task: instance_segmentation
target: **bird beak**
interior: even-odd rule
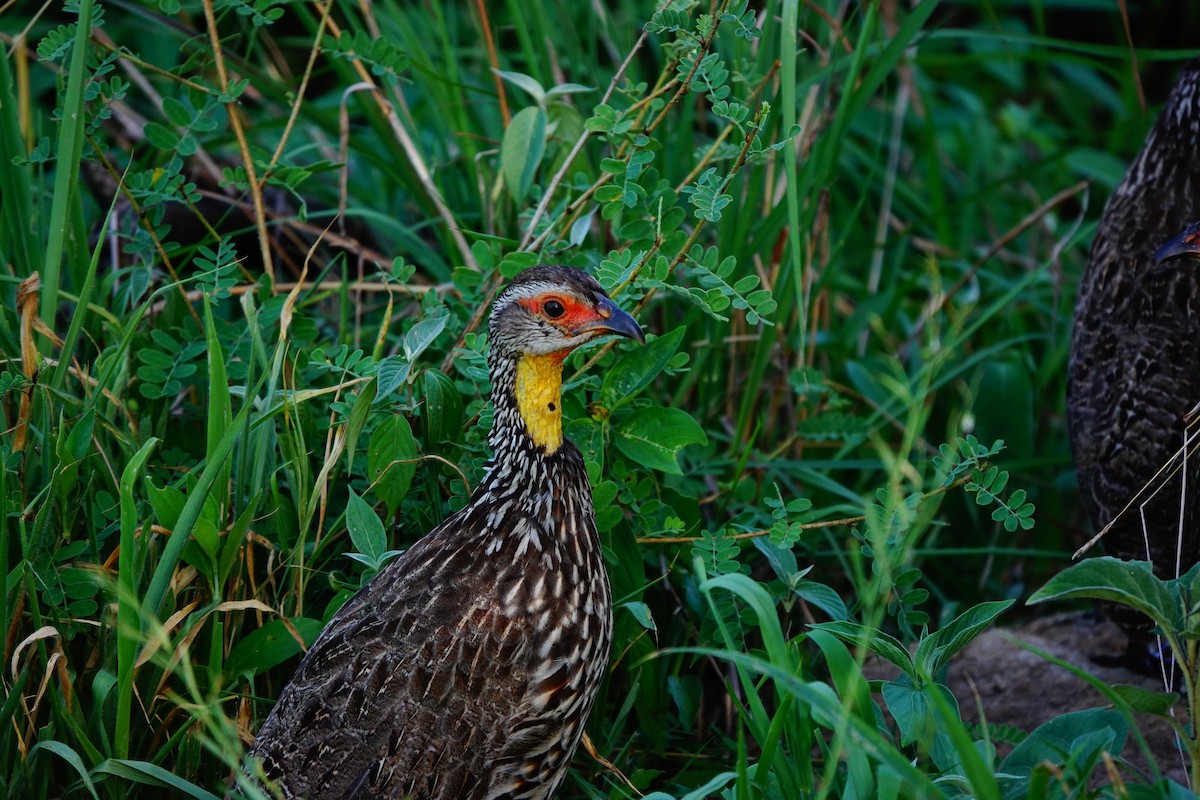
[[[578,335],[590,332],[610,333],[634,339],[643,344],[645,343],[645,337],[643,331],[631,315],[622,310],[611,300],[607,298],[600,298],[596,304],[595,309],[597,315],[595,319],[584,322],[572,330],[572,335]]]
[[[1181,233],[1164,244],[1155,254],[1155,264],[1160,265],[1167,261],[1179,258],[1190,257],[1200,259],[1200,221],[1191,225]]]

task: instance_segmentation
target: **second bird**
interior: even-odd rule
[[[1200,265],[1180,257],[1187,248],[1159,250],[1200,214],[1200,59],[1187,64],[1143,146],[1106,207],[1092,245],[1077,304],[1070,355],[1067,395],[1068,422],[1083,503],[1097,531],[1113,523],[1102,542],[1106,551],[1121,558],[1152,561],[1157,575],[1166,578],[1189,569],[1200,557],[1200,455],[1192,453],[1181,470],[1188,412],[1200,401]],[[1119,611],[1113,615],[1131,635],[1131,657],[1150,626],[1147,620]]]

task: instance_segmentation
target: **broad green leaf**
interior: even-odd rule
[[[210,561],[215,564],[215,560],[220,544],[219,532],[215,524],[211,520],[201,517],[193,529],[193,537]],[[211,570],[203,569],[204,574],[209,575]]]
[[[797,579],[792,586],[792,591],[798,597],[815,606],[823,611],[835,620],[848,620],[850,615],[845,603],[837,592],[833,588],[821,583],[805,579]]]
[[[522,110],[513,116],[502,140],[500,155],[502,173],[509,192],[517,202],[523,201],[533,181],[544,154],[547,117],[543,108],[532,106]]]
[[[1006,600],[981,603],[969,609],[934,633],[923,637],[916,648],[914,661],[923,674],[931,677],[943,667],[952,656],[968,644],[988,627],[999,615],[1013,604],[1015,600]]]
[[[1149,617],[1165,631],[1180,631],[1183,626],[1183,617],[1177,595],[1167,583],[1154,575],[1150,563],[1145,561],[1125,561],[1107,556],[1086,559],[1058,574],[1032,595],[1027,602],[1031,604],[1060,599],[1089,599],[1106,600],[1127,606]]]
[[[601,393],[601,404],[611,412],[632,398],[649,384],[668,364],[677,351],[686,331],[685,327],[681,326],[641,347],[632,349],[625,353],[617,363],[605,373]]]
[[[907,680],[902,680],[885,682],[881,688],[881,693],[888,708],[900,729],[902,746],[924,741],[926,748],[933,742],[938,726],[938,719],[933,692],[939,692],[943,699],[953,707],[957,709],[957,703],[946,687],[935,683],[929,683],[920,688],[915,687]]]
[[[367,454],[367,473],[374,485],[376,494],[388,507],[389,516],[393,515],[410,488],[416,469],[417,445],[406,417],[397,414],[382,423],[371,436]]]
[[[682,474],[677,458],[679,451],[688,444],[708,444],[707,435],[689,414],[681,409],[655,406],[641,409],[623,421],[616,427],[614,440],[618,448],[634,462],[646,467],[677,475]]]
[[[766,538],[761,536],[751,539],[754,545],[767,559],[777,577],[790,586],[799,578],[799,573],[798,563],[794,553],[790,548],[779,547],[770,543]]]
[[[425,403],[423,408],[422,427],[427,453],[440,451],[442,442],[457,442],[462,435],[463,409],[461,396],[449,377],[436,369],[427,369],[424,374],[423,386]]]
[[[648,630],[658,630],[649,608],[644,602],[636,601],[632,601],[623,604],[623,607],[630,611],[630,612],[642,627]]]
[[[156,487],[152,479],[146,478],[146,485],[147,493],[157,522],[162,528],[173,530],[186,502],[186,498],[180,490],[170,486]]]
[[[1101,744],[1113,757],[1118,757],[1124,745],[1128,730],[1128,723],[1121,712],[1113,709],[1095,708],[1081,711],[1068,712],[1041,725],[1009,753],[1000,768],[1001,773],[1022,777],[1029,776],[1039,764],[1045,761],[1055,764],[1064,764],[1069,761],[1072,751],[1081,740],[1100,733],[1103,737]],[[1026,796],[1023,781],[1005,791],[1005,800],[1013,800]]]
[[[165,115],[171,123],[177,127],[186,128],[190,126],[192,119],[192,114],[187,107],[182,102],[175,98],[170,96],[164,96],[162,100],[162,108]]]
[[[575,83],[563,83],[555,86],[545,92],[545,97],[550,98],[558,96],[564,96],[573,93],[583,93],[596,91],[594,87],[590,87]]]
[[[411,363],[407,360],[398,356],[388,356],[380,361],[377,367],[376,378],[378,385],[378,390],[374,400],[377,402],[391,395],[408,379],[411,371]]]
[[[853,656],[839,637],[828,631],[810,630],[810,638],[820,649],[825,658],[832,681],[848,709],[868,723],[874,723],[874,711],[868,684]]]
[[[422,319],[414,324],[404,337],[404,349],[409,362],[415,362],[420,355],[435,341],[437,337],[444,329],[449,319],[448,314],[436,317]]]
[[[864,647],[903,670],[914,683],[920,680],[908,651],[898,639],[884,632],[861,624],[848,621],[835,621],[824,623],[813,624],[808,627],[816,630],[827,631],[858,647]]]
[[[384,526],[372,507],[350,488],[348,504],[346,510],[346,521],[348,532],[357,551],[373,560],[382,555],[387,548],[386,535]]]
[[[604,433],[602,425],[589,417],[571,419],[564,427],[564,435],[575,444],[583,456],[585,463],[590,462],[595,464],[599,474],[603,473],[604,455]],[[597,509],[602,506],[597,502]]]
[[[247,674],[251,675],[267,670],[300,653],[302,648],[282,620],[276,619],[268,622],[240,640],[234,645],[224,666],[225,674],[233,676]],[[307,646],[311,646],[324,626],[320,620],[305,618],[292,618],[290,622]]]
[[[500,70],[492,70],[507,82],[525,91],[534,101],[538,106],[542,105],[547,93],[538,81],[531,77],[522,73]]]
[[[1114,684],[1110,688],[1136,712],[1163,715],[1168,714],[1180,697],[1179,692],[1159,692],[1150,690],[1140,686],[1128,684]]]

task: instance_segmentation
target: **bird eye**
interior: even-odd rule
[[[547,301],[543,305],[543,310],[548,317],[553,318],[560,318],[565,312],[565,307],[560,301],[552,299]]]

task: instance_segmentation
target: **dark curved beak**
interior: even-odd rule
[[[1195,222],[1181,233],[1168,241],[1154,255],[1156,266],[1168,261],[1180,258],[1191,257],[1200,260],[1200,222]]]
[[[645,337],[643,331],[631,315],[620,309],[611,299],[605,297],[599,299],[594,307],[599,318],[584,323],[572,331],[573,335],[594,331],[619,335],[634,339],[643,344],[645,343]]]

